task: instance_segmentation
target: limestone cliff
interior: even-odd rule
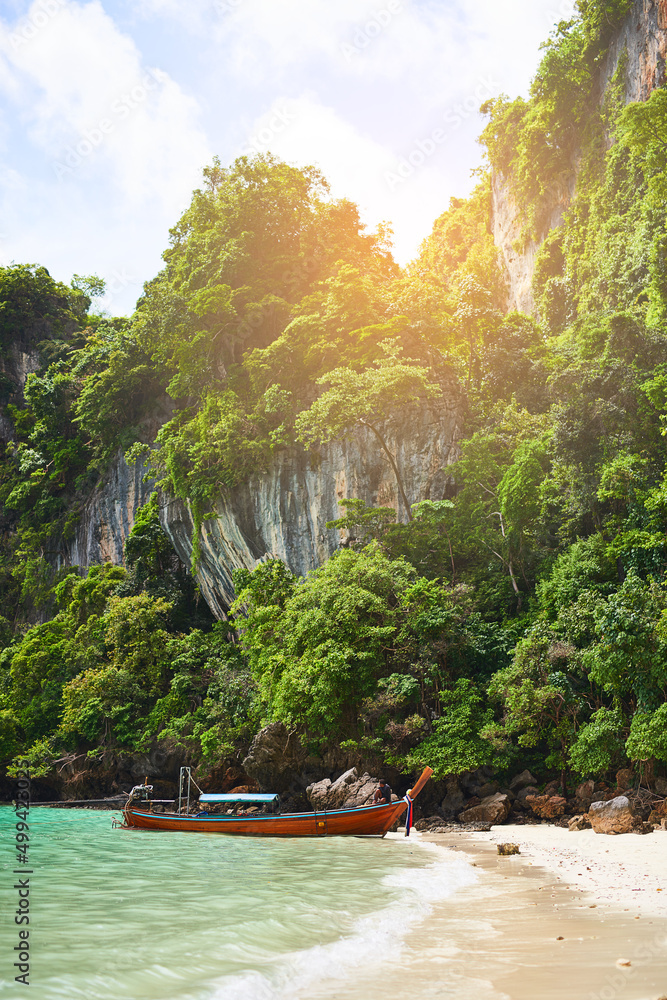
[[[406,517],[391,467],[372,432],[362,428],[349,440],[336,441],[314,453],[296,447],[276,453],[271,467],[218,499],[216,517],[203,524],[197,578],[203,594],[214,614],[222,618],[233,598],[232,570],[241,567],[251,568],[269,555],[282,559],[296,575],[303,575],[322,564],[340,544],[340,532],[326,528],[326,523],[342,515],[338,500],[357,497],[369,504],[394,507],[403,521]],[[406,492],[411,504],[424,499],[443,499],[448,486],[448,466],[457,459],[463,427],[463,397],[453,384],[443,403],[407,413],[403,420],[396,419],[386,428],[387,442],[397,460]],[[165,499],[162,511],[163,525],[181,559],[188,563],[192,554],[193,520],[187,507],[181,501]]]
[[[400,499],[394,474],[374,434],[362,428],[349,440],[336,441],[314,453],[297,447],[277,452],[270,467],[218,498],[215,517],[204,523],[201,538],[201,553],[196,574],[201,591],[215,616],[223,618],[233,598],[232,570],[240,567],[253,568],[259,560],[272,556],[283,559],[293,572],[302,576],[325,561],[341,543],[340,532],[326,528],[326,522],[341,516],[338,500],[357,497],[370,504],[394,507],[403,521],[407,516]],[[411,504],[424,499],[442,499],[448,489],[448,466],[457,459],[463,429],[464,399],[454,380],[440,403],[407,412],[402,419],[396,418],[385,428],[387,442],[397,460],[406,492]],[[122,564],[124,543],[132,528],[138,508],[147,501],[156,484],[144,481],[144,468],[137,466],[129,467],[119,451],[104,483],[92,494],[84,506],[72,541],[63,541],[60,565],[86,567],[107,561]],[[162,524],[184,564],[191,563],[194,522],[186,503],[163,495],[161,499]]]
[[[144,482],[145,469],[139,464],[128,466],[124,459],[123,454],[119,451],[109,470],[107,477],[85,502],[72,539],[63,541],[59,564],[66,566],[77,566],[84,570],[93,565],[108,562],[119,565],[123,563],[123,551],[125,542],[133,527],[137,511],[148,499],[155,486],[151,481]]]
[[[544,206],[537,238],[525,240],[524,235],[526,220],[525,214],[516,200],[512,189],[511,180],[497,173],[492,178],[492,224],[494,243],[501,249],[508,279],[508,310],[516,310],[530,314],[535,312],[532,284],[537,254],[547,234],[562,223],[564,214],[574,194],[576,183],[576,172],[573,167],[572,172],[563,176],[551,189],[548,203]]]
[[[565,212],[575,194],[577,166],[576,156],[569,170],[553,184],[542,210],[536,239],[525,241],[522,237],[526,219],[512,192],[511,179],[496,173],[492,183],[492,221],[494,240],[502,252],[507,272],[509,289],[508,308],[530,313],[535,311],[532,286],[536,254],[549,231],[561,224]],[[667,53],[667,0],[636,0],[620,28],[614,35],[600,64],[597,88],[601,97],[620,65],[624,64],[624,89],[626,102],[646,100],[655,87],[665,84],[665,65]]]
[[[14,435],[13,426],[10,419],[6,415],[4,411],[5,404],[9,402],[20,405],[23,400],[23,392],[28,375],[37,371],[40,365],[39,353],[34,345],[21,343],[10,343],[0,353],[0,441],[7,441],[12,439]]]

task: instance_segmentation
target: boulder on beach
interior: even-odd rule
[[[579,832],[592,827],[587,815],[580,814],[572,817],[568,822],[568,828],[570,832]]]
[[[632,832],[637,826],[640,820],[633,806],[627,796],[617,796],[607,801],[599,801],[592,803],[588,814],[591,825],[594,831],[601,834],[622,834]]]
[[[536,786],[530,785],[522,789],[516,794],[515,801],[516,808],[528,810],[530,809],[526,801],[529,796],[539,796],[539,790]]]
[[[546,795],[527,795],[525,801],[535,816],[544,819],[555,819],[563,817],[567,803],[566,799],[560,796]]]
[[[520,854],[520,847],[518,844],[510,843],[499,843],[497,846],[497,851],[499,856],[511,856]]]
[[[483,799],[479,804],[465,810],[458,817],[461,822],[468,823],[487,822],[495,825],[505,822],[512,806],[508,795],[497,793]]]
[[[366,773],[360,776],[355,768],[351,768],[333,782],[329,779],[310,784],[305,791],[310,803],[314,810],[349,808],[355,808],[370,803],[380,782]]]

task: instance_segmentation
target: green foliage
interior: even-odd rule
[[[506,177],[511,177],[512,187],[528,218],[524,238],[545,236],[548,225],[549,198],[554,183],[564,185],[573,167],[573,158],[584,140],[585,134],[596,127],[594,80],[590,58],[585,53],[586,26],[579,21],[560,22],[554,36],[544,45],[544,56],[531,86],[531,99],[527,102],[520,98],[512,102],[504,95],[486,104],[482,109],[491,117],[481,137],[493,168]]]
[[[413,263],[401,272],[392,259],[387,228],[366,234],[354,204],[332,200],[322,174],[263,156],[205,168],[203,186],[173,230],[161,273],[147,285],[134,317],[120,321],[87,315],[91,300],[103,291],[100,279],[75,275],[69,289],[35,266],[0,268],[0,350],[6,374],[17,350],[30,350],[39,365],[20,394],[9,373],[0,378],[1,400],[13,434],[0,448],[3,539],[0,544],[0,755],[43,775],[68,749],[146,751],[160,739],[208,767],[239,753],[264,720],[279,719],[312,741],[334,740],[374,761],[409,771],[428,762],[440,777],[489,764],[604,777],[628,758],[647,768],[664,761],[667,684],[667,277],[666,90],[658,87],[646,101],[625,106],[627,60],[622,57],[604,96],[598,93],[601,65],[613,32],[630,11],[630,0],[579,0],[577,17],[556,26],[527,98],[491,100],[483,140],[495,178],[483,171],[469,199],[452,199]],[[374,440],[392,468],[401,500],[396,509],[349,497],[328,529],[346,532],[344,547],[303,581],[273,557],[235,575],[236,599],[231,620],[215,625],[159,523],[161,503],[178,496],[194,515],[194,564],[202,525],[224,494],[268,469],[277,450],[302,444],[313,449],[360,431]],[[119,448],[158,478],[157,492],[139,512],[125,550],[126,569],[93,566],[85,576],[59,569],[62,545]],[[467,407],[463,440],[443,496],[408,497],[396,445],[417,408],[454,400]],[[526,225],[515,250],[539,241],[533,289],[539,319],[507,311],[507,280],[492,231],[492,182],[513,197]],[[556,206],[567,202],[562,224],[548,233]]]
[[[539,607],[554,619],[563,608],[575,603],[581,594],[586,591],[596,591],[604,594],[610,592],[617,581],[617,566],[608,553],[608,547],[601,535],[595,535],[589,538],[576,541],[558,557],[549,575],[538,582],[536,591]]]
[[[90,299],[79,289],[66,286],[53,280],[46,269],[37,265],[13,264],[7,267],[0,268],[0,350],[4,356],[11,346],[25,351],[37,348],[49,341],[65,344],[78,328],[90,304]]]
[[[581,699],[566,666],[575,650],[558,639],[558,634],[541,624],[532,627],[517,645],[512,663],[494,675],[489,688],[489,698],[501,706],[501,724],[497,727],[490,727],[487,735],[500,745],[509,745],[512,736],[516,736],[519,747],[532,748],[540,746],[544,749],[546,766],[563,770],[567,763],[567,753],[573,739],[575,724],[581,709]]]
[[[426,765],[433,769],[435,779],[441,779],[450,774],[459,774],[465,771],[471,771],[494,762],[494,749],[490,741],[479,735],[490,722],[492,717],[492,710],[486,707],[483,695],[469,679],[459,679],[452,690],[441,695],[443,716],[434,722],[433,731],[408,758],[407,767],[413,769]]]
[[[325,442],[340,437],[357,423],[371,427],[390,416],[395,411],[438,394],[439,386],[429,381],[429,371],[420,365],[401,360],[398,356],[399,347],[390,341],[381,344],[386,355],[375,360],[373,367],[361,372],[342,368],[333,370],[318,380],[318,384],[327,384],[331,386],[312,405],[309,410],[302,412],[296,420],[297,437],[308,445]]]
[[[626,752],[630,760],[644,762],[654,760],[667,762],[667,703],[663,703],[655,712],[651,713],[642,712],[635,715],[632,720],[628,739],[626,745]]]
[[[625,721],[619,709],[600,708],[593,716],[590,722],[580,729],[570,752],[570,761],[574,769],[582,776],[606,774],[624,762],[624,737]]]
[[[291,724],[300,719],[315,733],[325,733],[355,719],[362,700],[373,693],[398,623],[397,601],[406,591],[415,572],[403,561],[391,562],[373,545],[362,552],[340,551],[318,570],[312,572],[302,584],[290,580],[275,560],[258,568],[259,583],[237,576],[237,600],[233,611],[245,611],[245,618],[237,621],[241,632],[241,643],[270,715]],[[268,575],[272,581],[269,587],[264,581]]]

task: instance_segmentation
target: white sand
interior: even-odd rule
[[[667,833],[610,837],[543,825],[494,827],[489,833],[412,834],[415,840],[428,840],[445,852],[453,849],[476,867],[477,881],[436,905],[423,922],[410,931],[393,959],[385,959],[378,969],[371,954],[367,969],[339,984],[325,984],[294,1000],[531,1000],[667,1000]],[[500,841],[520,844],[521,855],[499,858],[495,845]]]
[[[521,826],[506,825],[492,828],[491,832],[462,835],[475,842],[514,843],[519,844],[523,860],[548,869],[566,886],[592,897],[591,902],[623,911],[667,917],[667,831],[657,831],[649,835],[627,834],[614,836],[600,835],[588,830],[574,833],[566,829],[549,825]]]

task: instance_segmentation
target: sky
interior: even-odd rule
[[[0,0],[0,263],[40,263],[58,280],[69,282],[74,274],[102,276],[108,289],[100,307],[113,315],[130,314],[145,282],[158,273],[169,234],[201,182],[201,169],[217,155],[225,166],[244,153],[270,152],[297,166],[316,164],[330,181],[333,196],[355,200],[369,229],[384,221],[393,226],[396,258],[403,264],[412,259],[452,196],[466,196],[476,181],[471,172],[482,163],[480,104],[500,94],[525,95],[540,58],[539,48],[558,21],[572,15],[573,0],[34,0]]]

